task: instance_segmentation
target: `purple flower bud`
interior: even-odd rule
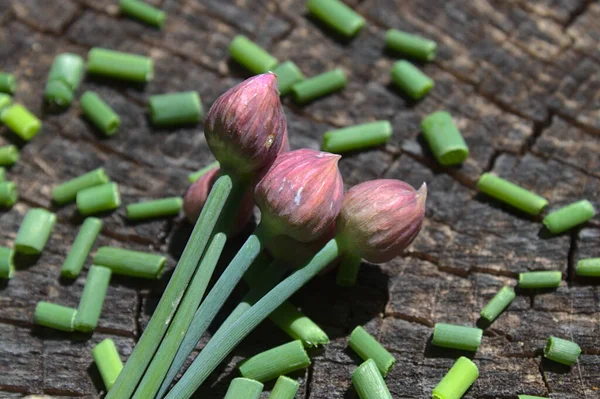
[[[243,175],[251,174],[272,164],[281,148],[283,139],[287,134],[286,118],[281,104],[277,86],[277,77],[271,73],[267,73],[250,78],[230,89],[218,98],[208,112],[204,127],[206,139],[215,157],[220,163],[224,169]]]
[[[424,218],[427,189],[424,183],[417,192],[411,185],[399,180],[383,179],[370,181],[356,185],[347,192],[344,199],[342,209],[337,220],[338,235],[345,250],[350,251],[373,263],[380,263],[388,261],[399,255],[405,248],[409,246],[419,233]]]
[[[287,235],[299,241],[306,242],[314,240],[323,235],[334,222],[340,210],[343,198],[343,181],[337,166],[340,156],[324,152],[307,149],[303,149],[281,154],[256,186],[254,197],[256,203],[261,210],[261,224],[267,225],[274,234],[282,234]]]

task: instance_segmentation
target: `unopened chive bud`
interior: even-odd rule
[[[391,73],[392,79],[395,84],[401,91],[414,100],[419,100],[429,93],[433,88],[435,84],[433,80],[408,61],[401,60],[396,62],[393,66]]]
[[[87,70],[90,74],[106,76],[112,78],[142,83],[150,81],[153,76],[153,61],[149,57],[133,54],[121,52],[95,47],[88,52],[87,63]]]
[[[600,258],[590,258],[584,259],[578,261],[577,265],[576,274],[580,276],[600,277]]]
[[[15,104],[5,108],[0,115],[0,120],[12,131],[25,141],[31,140],[39,131],[42,125],[41,121],[21,104]]]
[[[435,59],[437,46],[436,42],[425,38],[421,36],[394,29],[390,29],[386,32],[385,41],[386,48],[393,51],[413,58],[422,61],[431,61]]]
[[[145,2],[137,0],[120,0],[120,9],[121,13],[135,19],[150,25],[160,28],[164,25],[166,18],[166,13],[163,11]]]
[[[13,182],[7,181],[0,181],[0,207],[9,207],[13,205],[17,201],[18,197],[17,185]]]
[[[152,124],[158,126],[173,126],[189,124],[194,124],[200,122],[203,112],[200,97],[196,91],[187,91],[189,92],[172,93],[150,96],[149,101],[149,110]]]
[[[159,277],[166,263],[166,258],[163,256],[141,252],[112,247],[100,247],[94,257],[93,263],[99,265],[107,267],[111,269],[113,273],[118,274],[136,277],[155,279]]]
[[[332,70],[294,84],[291,90],[294,101],[299,104],[305,104],[327,95],[343,89],[347,83],[347,78],[345,72],[341,69],[337,68],[337,69]]]
[[[92,351],[92,355],[107,390],[110,390],[117,378],[123,367],[123,365],[118,352],[114,343],[111,339],[107,338],[95,346]]]
[[[252,379],[246,378],[236,378],[231,381],[227,392],[224,399],[256,399],[260,398],[263,388],[263,384],[260,382]]]
[[[13,165],[15,163],[19,160],[19,150],[16,146],[12,145],[8,145],[0,147],[0,165],[7,166]]]
[[[475,351],[480,347],[483,332],[482,329],[463,326],[440,323],[436,323],[432,339],[432,344],[437,346],[455,349]]]
[[[77,313],[76,309],[55,304],[43,301],[39,301],[36,307],[34,315],[34,322],[39,325],[63,331],[69,332],[74,331],[74,321]]]
[[[119,207],[121,202],[121,201],[117,183],[108,183],[88,188],[77,192],[76,199],[77,207],[81,215],[88,215],[101,212],[113,210]]]
[[[376,121],[329,131],[324,134],[322,149],[324,151],[335,153],[342,153],[350,151],[354,151],[381,145],[387,143],[392,134],[392,125],[387,121]]]
[[[299,388],[299,384],[297,381],[290,378],[286,376],[280,376],[277,380],[269,396],[269,399],[294,399]]]
[[[477,366],[469,359],[461,356],[434,389],[432,393],[432,399],[460,399],[478,377],[479,373]]]
[[[445,111],[437,111],[424,118],[421,123],[421,128],[424,137],[437,161],[444,166],[450,166],[460,164],[468,157],[469,153],[467,145],[449,113]]]
[[[14,274],[15,269],[13,259],[14,261],[14,252],[12,249],[4,247],[0,247],[0,278],[6,279],[10,279]]]
[[[305,4],[310,13],[341,35],[347,38],[353,37],[361,30],[365,23],[364,18],[349,7],[340,0],[310,0]]]
[[[99,130],[106,136],[111,136],[116,133],[117,130],[120,125],[120,118],[112,108],[96,93],[92,91],[87,91],[80,97],[80,105],[84,116]]]
[[[514,299],[516,295],[513,289],[508,286],[504,286],[481,311],[481,317],[490,322],[491,322],[497,318],[503,310],[507,308]]]
[[[77,236],[61,268],[61,276],[69,278],[76,278],[82,270],[86,259],[102,227],[102,220],[92,217],[87,217],[81,227]]]
[[[544,357],[556,362],[569,366],[573,365],[577,360],[581,352],[579,345],[575,342],[551,336],[550,336],[544,349]]]
[[[477,183],[477,188],[482,192],[498,200],[506,203],[518,209],[531,215],[539,215],[544,208],[548,205],[548,201],[544,198],[515,184],[489,173],[482,174]]]
[[[382,376],[375,363],[371,358],[360,365],[352,374],[352,382],[357,392],[360,399],[393,399]]]
[[[52,192],[52,195],[54,202],[61,205],[71,201],[75,200],[78,192],[88,188],[104,184],[110,181],[103,168],[99,168],[72,179],[55,187]]]
[[[554,234],[558,234],[568,230],[589,220],[595,215],[595,210],[592,204],[586,200],[581,200],[559,209],[549,214],[543,219],[543,223],[550,232]]]
[[[357,326],[352,332],[350,336],[349,345],[363,360],[373,359],[377,366],[383,377],[387,376],[395,363],[394,357],[372,336],[365,330],[361,326]]]
[[[287,61],[278,65],[272,72],[277,76],[280,95],[284,96],[289,93],[293,85],[304,80],[305,78],[299,68],[291,61]]]
[[[17,82],[13,74],[5,73],[0,73],[0,92],[9,94],[13,94],[16,89],[17,83]]]
[[[282,375],[308,367],[311,363],[307,354],[301,341],[296,340],[258,354],[243,362],[239,367],[240,372],[244,377],[253,379],[262,382],[268,381]]]
[[[16,252],[28,255],[39,255],[43,250],[50,236],[56,221],[55,214],[44,209],[38,208],[33,208],[28,211],[20,227],[15,240],[15,248]]]
[[[79,304],[75,321],[75,329],[84,332],[91,332],[96,328],[101,312],[112,273],[111,269],[102,266],[92,265],[89,270],[86,281]]]
[[[533,272],[519,273],[519,281],[518,286],[519,288],[532,289],[555,288],[559,286],[562,279],[562,273],[559,271],[535,271]]]

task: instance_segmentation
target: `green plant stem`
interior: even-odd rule
[[[224,399],[256,399],[260,398],[263,388],[263,384],[258,381],[246,378],[234,378],[231,383]]]
[[[336,278],[337,285],[345,287],[353,287],[356,283],[362,260],[359,256],[348,252],[342,257]]]

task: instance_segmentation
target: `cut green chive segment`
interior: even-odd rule
[[[0,115],[2,114],[3,110],[11,104],[12,104],[12,98],[10,95],[2,93],[0,93]]]
[[[432,399],[460,399],[478,377],[479,373],[477,366],[469,359],[465,357],[460,357],[444,377],[433,390],[432,395]]]
[[[17,201],[18,197],[17,185],[13,182],[7,181],[0,181],[0,207],[9,207],[13,205]]]
[[[200,122],[203,112],[201,101],[197,91],[187,91],[189,92],[172,93],[150,96],[149,103],[149,110],[152,124],[158,126],[172,126],[190,124],[194,124]]]
[[[190,183],[194,183],[196,181],[205,174],[211,170],[220,167],[219,161],[215,161],[211,163],[202,168],[195,172],[191,173],[188,175],[188,179]]]
[[[107,391],[110,390],[123,367],[119,354],[115,345],[111,339],[107,338],[102,341],[95,346],[92,351],[92,355],[99,371]]]
[[[284,96],[289,93],[293,85],[304,80],[305,78],[299,68],[291,61],[285,61],[274,68],[272,72],[276,74],[278,83],[278,88],[281,96]]]
[[[299,339],[271,349],[256,355],[242,363],[239,367],[242,376],[262,382],[268,381],[282,375],[308,367],[311,363],[302,343]]]
[[[481,317],[490,322],[494,321],[500,314],[503,310],[507,308],[514,299],[516,295],[513,289],[508,286],[504,286],[488,303],[481,311]]]
[[[577,265],[576,274],[580,276],[600,277],[600,258],[590,258],[584,259],[578,261]]]
[[[381,373],[383,377],[387,376],[395,363],[394,357],[373,337],[365,330],[361,326],[357,326],[350,335],[349,346],[364,360],[372,359]]]
[[[94,243],[100,232],[102,227],[102,220],[92,217],[87,217],[82,225],[69,253],[68,254],[61,268],[61,276],[69,278],[76,278],[81,271]]]
[[[338,0],[309,0],[306,5],[309,12],[328,26],[346,38],[350,38],[356,35],[362,28],[365,24],[364,18],[342,2]]]
[[[67,84],[60,80],[52,80],[47,82],[44,92],[44,98],[47,103],[52,107],[57,108],[65,108],[72,104],[74,98],[74,94],[72,90],[67,86]]]
[[[117,183],[106,183],[104,184],[84,189],[77,192],[76,199],[77,207],[80,214],[87,215],[116,209],[120,206],[121,201]]]
[[[238,63],[255,74],[259,74],[269,72],[278,65],[278,60],[272,56],[265,50],[250,40],[245,36],[241,35],[237,35],[231,42],[229,46],[229,52],[231,57]]]
[[[120,125],[120,118],[110,106],[96,93],[92,91],[87,91],[80,97],[80,105],[84,116],[99,130],[106,136],[111,136],[116,133],[117,130]]]
[[[153,61],[149,57],[99,48],[93,48],[88,52],[87,65],[87,71],[91,74],[104,76],[117,79],[143,83],[150,81],[153,76]]]
[[[294,101],[299,104],[305,104],[312,101],[337,91],[341,90],[346,86],[347,80],[345,72],[341,69],[337,68],[337,69],[332,70],[302,81],[293,85],[291,90]]]
[[[41,121],[24,107],[20,104],[15,104],[5,108],[0,115],[0,120],[12,131],[25,141],[31,140],[39,131],[42,125]]]
[[[373,360],[369,359],[360,365],[352,374],[352,382],[357,392],[360,399],[393,399],[386,384],[377,366]]]
[[[461,163],[468,157],[469,151],[467,146],[460,132],[455,125],[450,114],[445,111],[437,111],[425,117],[421,123],[421,128],[424,138],[428,143],[434,156],[441,165],[446,166],[456,165]]]
[[[548,205],[548,201],[542,197],[515,184],[489,173],[483,173],[479,179],[477,185],[478,190],[498,200],[506,203],[518,209],[531,215],[539,215],[544,208]]]
[[[429,93],[434,86],[434,81],[422,72],[416,67],[408,61],[401,60],[396,62],[393,66],[391,73],[392,80],[400,90],[414,100],[419,100]]]
[[[342,153],[350,151],[360,150],[371,147],[383,145],[387,143],[392,134],[392,125],[387,121],[376,121],[357,125],[335,130],[329,131],[325,133],[322,148],[323,151],[335,153]]]
[[[6,171],[4,167],[0,167],[0,182],[4,182],[6,179]]]
[[[559,209],[549,214],[543,219],[543,223],[545,226],[551,233],[556,234],[566,231],[591,219],[595,214],[595,210],[592,204],[586,200],[581,200]]]
[[[394,29],[390,29],[386,32],[385,41],[385,45],[387,49],[412,58],[422,61],[431,61],[435,59],[437,46],[436,42],[425,38],[421,36]]]
[[[93,264],[107,267],[111,269],[113,273],[128,276],[155,279],[159,277],[166,263],[166,258],[163,256],[119,248],[105,246],[99,248],[94,257]]]
[[[13,94],[16,89],[17,83],[15,78],[14,75],[7,73],[0,73],[0,92],[9,94]]]
[[[44,209],[38,208],[33,208],[28,211],[18,231],[15,241],[15,248],[16,252],[28,255],[37,255],[42,252],[50,236],[56,220],[55,214]]]
[[[578,344],[572,341],[567,340],[552,336],[550,336],[544,349],[544,357],[556,362],[569,366],[573,365],[577,360],[581,352],[581,350]]]
[[[75,330],[85,332],[91,332],[96,328],[100,315],[112,273],[110,268],[100,266],[92,265],[89,270],[86,281],[79,304],[75,321]]]
[[[555,288],[559,286],[562,279],[562,273],[559,271],[535,271],[533,272],[519,273],[519,278],[518,287],[528,289]]]
[[[294,399],[299,388],[299,384],[297,381],[290,378],[286,376],[280,376],[277,380],[268,398],[271,399]]]
[[[74,331],[74,322],[77,311],[76,309],[55,304],[43,301],[39,301],[36,307],[34,315],[34,321],[36,324],[55,329],[69,332]]]
[[[131,220],[137,220],[161,217],[170,216],[176,216],[180,211],[183,204],[183,199],[180,197],[171,197],[162,199],[143,202],[127,205],[126,210],[127,218]]]
[[[48,80],[45,91],[45,99],[49,104],[64,107],[70,105],[73,99],[74,92],[79,86],[83,76],[84,68],[84,60],[78,55],[70,53],[64,53],[55,57],[49,73]]]
[[[8,145],[0,147],[0,165],[9,166],[15,163],[19,160],[19,151],[17,147],[13,145]]]
[[[76,196],[79,191],[92,187],[104,184],[110,181],[103,168],[99,168],[85,174],[70,180],[55,187],[52,192],[52,195],[54,202],[61,205],[76,199]]]
[[[270,320],[289,336],[294,339],[302,341],[305,347],[313,347],[328,344],[330,341],[326,333],[312,320],[299,310],[292,304],[286,301],[269,315]]]
[[[0,278],[9,279],[13,277],[15,269],[13,260],[14,258],[14,252],[12,249],[4,247],[0,247]]]
[[[227,391],[224,399],[256,399],[260,398],[264,385],[258,381],[246,378],[235,378],[231,382]]]
[[[154,7],[147,3],[137,0],[120,0],[120,12],[126,15],[150,25],[160,28],[164,25],[166,18],[166,13],[163,11]]]
[[[476,351],[480,345],[483,333],[482,329],[441,323],[436,323],[434,330],[432,341],[432,344],[437,346],[470,351]]]
[[[518,395],[518,399],[548,399],[550,398],[536,396],[528,395]]]

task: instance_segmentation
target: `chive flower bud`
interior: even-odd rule
[[[208,112],[204,127],[206,139],[214,155],[224,169],[229,170],[241,175],[248,175],[271,165],[279,153],[285,135],[287,135],[286,119],[279,97],[276,74],[268,73],[250,78],[230,89],[218,98]]]
[[[374,263],[386,262],[398,256],[417,236],[421,228],[424,216],[427,192],[426,183],[418,190],[401,180],[381,179],[359,184],[351,188],[345,195],[342,208],[337,223],[338,235],[346,250]]]

